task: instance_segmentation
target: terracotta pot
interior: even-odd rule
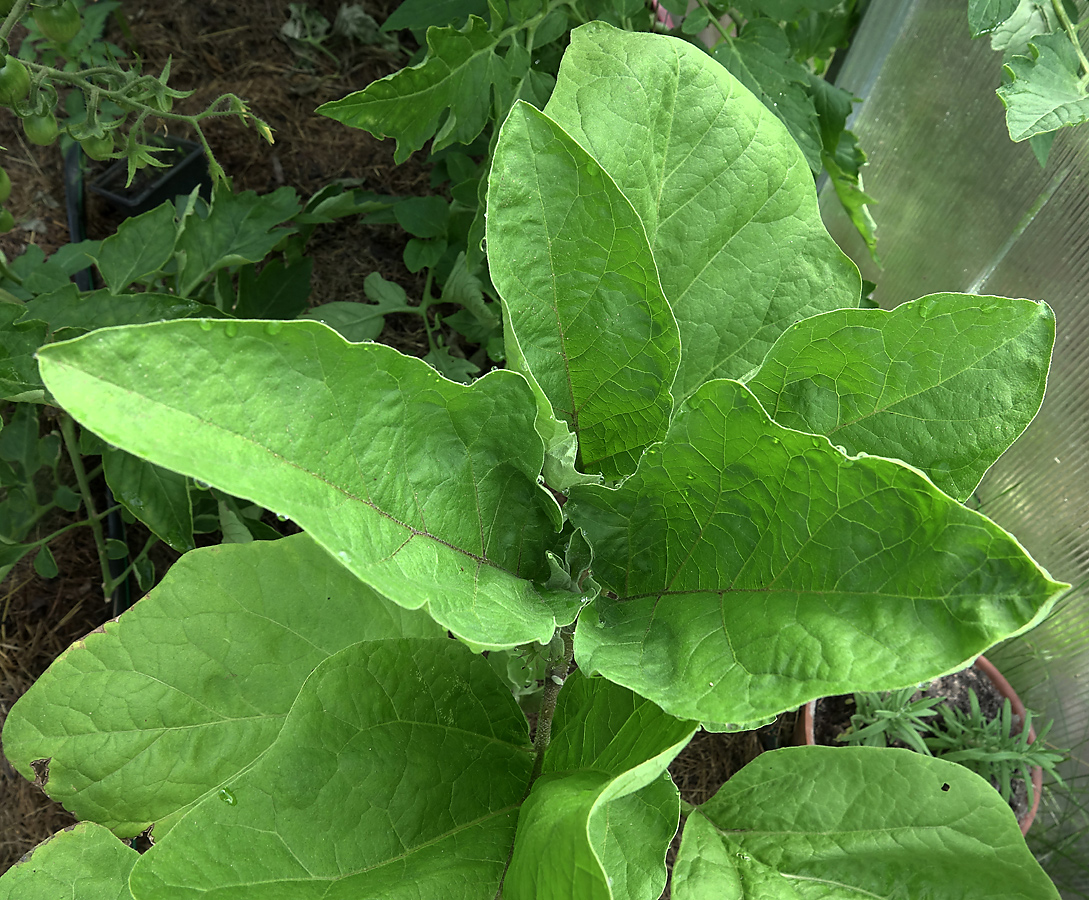
[[[1002,696],[1010,700],[1014,726],[1016,729],[1025,719],[1026,710],[1023,704],[1008,682],[989,661],[980,655],[975,662],[975,667],[985,673]],[[797,721],[794,738],[796,745],[815,745],[814,728],[815,700],[803,706]],[[1033,800],[1031,808],[1019,821],[1022,834],[1026,834],[1036,815],[1038,809],[1042,787],[1043,773],[1041,767],[1034,767],[1031,771]],[[1031,741],[1035,740],[1035,729],[1030,727],[1029,736]]]

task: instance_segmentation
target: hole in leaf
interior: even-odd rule
[[[941,790],[944,792],[948,792],[950,789],[950,785],[947,783],[943,783]]]
[[[44,788],[48,781],[51,758],[42,758],[44,759],[33,760],[30,764],[35,774],[34,784],[40,788]]]

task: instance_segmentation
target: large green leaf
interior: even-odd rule
[[[797,320],[835,308],[857,307],[862,283],[856,268],[831,240],[820,219],[811,171],[782,124],[720,65],[689,43],[656,35],[627,33],[596,21],[575,30],[545,112],[603,167],[638,213],[652,247],[663,290],[680,325],[682,364],[672,392],[680,400],[714,377],[741,377],[759,364],[777,336]]]
[[[1089,90],[1080,69],[1080,64],[1075,47],[1064,31],[1034,36],[1028,43],[1028,55],[1010,57],[1004,68],[1008,80],[996,90],[1006,109],[1007,127],[1012,140],[1019,141],[1067,126],[1077,125],[1089,120]]]
[[[487,239],[491,277],[504,300],[529,372],[541,387],[555,411],[576,432],[582,468],[612,476],[631,474],[644,447],[664,434],[672,407],[670,390],[680,358],[678,326],[661,290],[650,246],[635,210],[600,166],[554,122],[527,103],[518,102],[504,123],[494,155],[488,190]]]
[[[129,876],[139,854],[104,828],[91,822],[80,822],[71,828],[57,833],[35,848],[31,853],[0,876],[0,900],[61,900],[68,897],[74,900],[133,900],[128,885]]]
[[[522,376],[496,370],[468,387],[445,380],[423,362],[376,344],[350,344],[320,322],[189,321],[98,331],[68,343],[51,345],[38,354],[43,376],[63,407],[102,438],[162,467],[185,474],[292,518],[356,575],[405,608],[426,607],[431,615],[454,633],[481,646],[500,647],[550,639],[557,624],[571,623],[581,605],[577,594],[539,589],[530,579],[548,579],[548,567],[542,551],[550,543],[560,513],[553,498],[537,482],[545,453],[533,425],[537,403]]]
[[[900,459],[920,468],[942,489],[961,501],[969,497],[985,472],[1030,423],[1042,403],[1055,331],[1054,316],[1048,305],[1025,300],[938,293],[889,310],[840,310],[805,319],[783,333],[747,385],[776,422],[790,428],[824,435],[853,455],[861,452]]]
[[[135,835],[152,823],[159,838],[184,811],[256,759],[274,741],[303,682],[320,661],[359,641],[397,637],[433,637],[443,631],[424,614],[404,611],[370,591],[304,534],[279,541],[221,545],[188,553],[169,571],[162,583],[124,615],[67,649],[12,709],[3,730],[4,752],[24,777],[35,778],[35,760],[48,760],[47,792],[79,817],[100,822],[123,836]]]
[[[698,808],[686,821],[671,884],[674,900],[802,900],[806,898],[927,898],[931,900],[1058,900],[1059,894],[1025,845],[1013,813],[994,788],[964,767],[909,751],[865,747],[851,748],[805,747],[766,752],[734,775],[712,799]]]
[[[366,130],[378,138],[392,137],[396,139],[395,162],[400,164],[434,136],[433,152],[453,143],[469,143],[483,130],[492,112],[492,87],[508,78],[507,69],[495,51],[499,35],[490,33],[487,22],[472,14],[463,29],[431,27],[427,33],[428,55],[421,64],[401,70],[339,100],[323,104],[317,111],[346,125]]]
[[[823,438],[785,429],[771,421],[754,396],[739,383],[722,380],[705,384],[675,417],[665,441],[648,449],[636,474],[616,490],[594,485],[573,486],[566,510],[594,548],[593,574],[605,593],[579,619],[575,648],[580,667],[627,686],[676,715],[719,723],[746,722],[789,709],[822,695],[905,687],[956,669],[989,646],[1038,622],[1065,586],[1052,581],[1004,530],[949,498],[911,467],[878,457],[848,458]]]
[[[611,900],[615,898],[657,900],[665,883],[664,854],[675,832],[679,807],[676,789],[665,773],[668,765],[689,741],[698,725],[664,714],[659,707],[604,679],[589,679],[576,672],[568,678],[559,697],[553,724],[553,737],[545,756],[542,777],[535,782],[520,815],[511,863],[504,885],[504,896],[511,900]]]
[[[290,897],[297,900],[376,897],[493,900],[515,835],[517,814],[533,765],[527,723],[511,694],[484,660],[453,640],[384,640],[350,647],[320,665],[304,685],[275,744],[259,761],[201,804],[139,860],[130,881],[137,900],[179,900],[219,893],[241,897]]]

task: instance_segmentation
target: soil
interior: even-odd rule
[[[916,692],[912,699],[931,697],[943,697],[943,706],[958,709],[967,714],[971,712],[970,691],[975,691],[982,715],[989,721],[1000,715],[1004,698],[990,679],[978,669],[971,667],[962,671],[933,681],[923,690]],[[852,694],[818,699],[814,716],[814,739],[817,744],[832,746],[844,746],[837,738],[849,729],[851,716],[856,712]],[[1013,778],[1011,782],[1010,806],[1020,821],[1030,810],[1027,786],[1022,778]],[[906,749],[906,744],[894,740],[889,745]]]
[[[788,712],[778,717],[773,723],[754,731],[727,733],[699,731],[669,767],[670,774],[679,790],[682,801],[694,805],[702,804],[711,798],[733,775],[763,752],[792,744],[798,712]],[[666,858],[667,878],[665,889],[659,900],[670,900],[672,868],[680,847],[680,830],[669,847]]]

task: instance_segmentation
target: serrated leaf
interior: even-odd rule
[[[298,318],[310,319],[324,323],[338,332],[347,340],[354,343],[376,340],[383,328],[385,310],[381,307],[366,303],[343,301],[334,301],[313,308]]]
[[[992,32],[1013,15],[1018,6],[1018,0],[968,0],[968,18],[972,38]]]
[[[189,496],[188,481],[184,476],[157,466],[118,449],[105,449],[103,453],[103,473],[114,497],[135,517],[141,521],[158,537],[180,553],[194,549],[192,508]]]
[[[722,723],[745,722],[790,709],[816,697],[854,691],[899,689],[957,669],[988,647],[1039,622],[1065,588],[1042,571],[1011,536],[984,517],[954,502],[915,470],[887,459],[845,457],[825,439],[776,426],[744,385],[722,380],[708,383],[676,414],[666,439],[646,452],[636,473],[616,490],[587,485],[572,487],[565,510],[594,548],[594,576],[605,593],[579,618],[575,649],[580,668],[622,683],[678,716]]]
[[[51,330],[56,331],[64,328],[93,329],[118,325],[139,324],[191,316],[203,308],[199,302],[169,294],[146,292],[115,295],[105,288],[82,294],[74,284],[70,283],[58,290],[37,296],[26,304],[27,317],[47,321]]]
[[[545,451],[532,426],[537,406],[523,378],[511,372],[495,371],[466,387],[443,379],[425,363],[376,344],[349,344],[326,326],[313,322],[272,323],[201,320],[104,330],[41,350],[39,357],[64,408],[108,441],[158,465],[182,473],[292,518],[360,578],[406,609],[423,607],[452,632],[483,647],[511,646],[550,638],[556,626],[573,620],[579,608],[578,596],[541,590],[531,580],[547,578],[547,565],[539,550],[558,526],[556,501],[537,482]]]
[[[403,255],[404,265],[409,272],[416,273],[427,267],[435,267],[441,259],[447,248],[447,243],[446,239],[424,240],[413,238],[407,242]]]
[[[235,194],[225,191],[216,192],[207,218],[191,215],[185,217],[183,230],[176,243],[177,250],[185,255],[178,278],[180,295],[187,296],[209,275],[221,267],[260,261],[285,237],[297,231],[294,227],[276,228],[299,212],[300,206],[294,188],[284,186],[269,194],[259,195],[251,191]]]
[[[812,884],[822,896],[925,897],[946,900],[1058,900],[1059,894],[1026,846],[1010,808],[989,784],[963,767],[906,750],[864,747],[850,748],[806,747],[782,749],[762,754],[729,779],[719,792],[687,818],[673,875],[673,897],[677,900],[720,898],[787,900],[818,895],[806,890]]]
[[[542,778],[535,782],[521,812],[511,862],[504,884],[504,895],[512,900],[557,900],[575,897],[585,900],[637,897],[656,898],[665,884],[664,854],[675,831],[679,809],[676,790],[664,771],[696,731],[696,723],[679,720],[663,713],[657,706],[604,679],[589,679],[575,671],[562,688],[553,721],[553,737],[545,755]]]
[[[0,900],[57,900],[62,897],[71,897],[80,900],[133,900],[128,885],[128,878],[139,854],[102,827],[91,822],[80,822],[70,828],[57,833],[36,847],[25,857],[0,876]]]
[[[92,258],[111,292],[117,295],[129,285],[159,271],[169,260],[173,254],[177,233],[173,203],[167,202],[147,212],[125,220],[114,234],[104,240]]]
[[[139,861],[130,878],[135,896],[171,900],[204,896],[208,890],[264,893],[296,897],[482,898],[495,896],[513,839],[517,812],[533,766],[527,723],[508,690],[484,660],[453,640],[383,640],[350,647],[323,662],[305,682],[276,742],[261,759],[223,788],[227,802],[212,794]]]
[[[1005,107],[1008,131],[1013,142],[1021,141],[1038,134],[1048,133],[1063,127],[1077,125],[1089,120],[1089,95],[1074,45],[1062,31],[1033,37],[1028,44],[1030,56],[1011,57],[1004,68],[1011,81],[1000,86],[997,92]]]
[[[567,423],[578,438],[581,468],[614,477],[631,473],[644,446],[663,435],[673,403],[669,392],[680,358],[678,327],[660,286],[650,246],[635,210],[599,165],[552,120],[528,104],[518,102],[502,127],[489,180],[487,234],[491,278],[504,299],[528,369],[547,397],[557,417]]]
[[[427,197],[414,197],[399,201],[393,207],[393,213],[398,223],[410,234],[419,238],[434,238],[445,234],[449,215],[449,203],[440,196],[429,196]]]
[[[487,0],[404,0],[380,27],[385,32],[402,29],[425,30],[432,26],[454,25],[463,23],[469,15],[484,16],[487,12]]]
[[[769,415],[784,427],[824,435],[851,455],[862,453],[901,459],[923,470],[934,483],[956,499],[967,500],[986,471],[1031,422],[1042,402],[1054,338],[1054,315],[1046,303],[958,294],[935,294],[892,309],[841,310],[803,320],[782,335],[754,377],[746,382]]]
[[[422,63],[399,71],[339,100],[323,104],[317,111],[346,125],[363,129],[380,138],[396,138],[395,163],[400,164],[433,137],[432,153],[455,143],[469,144],[483,129],[491,114],[491,88],[507,77],[506,69],[495,52],[498,36],[490,32],[484,20],[472,14],[464,28],[429,28],[427,34],[428,54]]]
[[[757,366],[778,335],[798,319],[835,308],[857,306],[861,286],[858,271],[831,240],[820,219],[811,172],[777,120],[721,66],[687,43],[654,35],[627,33],[598,22],[575,29],[546,113],[604,168],[638,213],[652,248],[662,286],[680,327],[682,359],[673,394],[680,401],[711,377],[740,377]]]
[[[0,460],[17,463],[21,466],[21,475],[25,483],[31,481],[34,475],[47,461],[43,453],[39,436],[40,427],[37,407],[31,404],[17,404],[10,419],[0,432]]]
[[[48,327],[46,322],[34,319],[25,320],[26,306],[13,303],[0,303],[0,399],[13,400],[37,392],[44,392],[44,386],[39,376],[34,354],[45,343]]]
[[[305,311],[311,289],[312,257],[304,257],[289,264],[278,258],[268,259],[258,276],[252,265],[242,267],[239,272],[237,300],[234,312],[238,318],[292,319]]]
[[[860,170],[865,161],[865,156],[858,144],[857,138],[851,131],[842,131],[836,154],[822,153],[822,160],[834,190],[846,214],[865,244],[872,260],[880,267],[880,260],[877,253],[876,222],[867,207],[878,202],[865,192]]]
[[[1029,53],[1028,43],[1037,35],[1049,33],[1059,28],[1060,24],[1051,3],[1034,0],[1020,0],[1013,14],[992,32],[990,38],[992,49],[1004,52],[1004,58],[1007,62],[1011,56],[1023,56]]]
[[[816,111],[807,89],[810,73],[795,60],[789,41],[779,27],[765,18],[748,22],[739,38],[718,44],[711,53],[712,57],[724,66],[774,114],[781,120],[797,144],[813,173],[820,170],[820,134]]]
[[[5,753],[23,776],[33,778],[32,760],[50,758],[46,791],[80,817],[98,821],[123,836],[136,835],[154,822],[156,838],[161,837],[186,810],[261,755],[274,741],[304,680],[319,662],[355,642],[393,637],[438,637],[443,631],[424,615],[399,609],[364,586],[303,534],[278,541],[216,546],[188,553],[168,571],[160,585],[125,614],[70,647],[12,708],[3,731]]]

